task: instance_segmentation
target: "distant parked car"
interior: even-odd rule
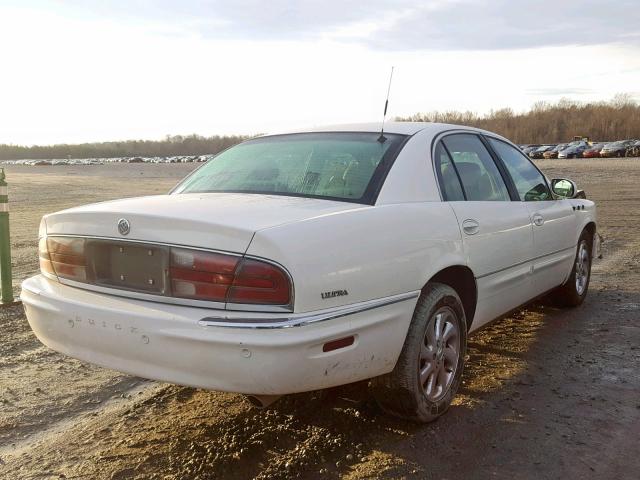
[[[591,146],[591,147],[587,149],[582,152],[582,157],[585,158],[589,158],[600,157],[600,151],[604,148],[605,144],[606,143],[596,143]]]
[[[627,156],[625,157],[640,157],[640,140],[636,140],[636,141],[628,146],[627,146],[625,155]]]
[[[544,152],[543,156],[545,159],[556,158],[558,157],[558,153],[569,145],[565,144],[560,144],[558,145],[552,149],[545,152]]]
[[[544,151],[545,152],[551,150],[556,147],[554,146],[556,145],[544,145],[535,149],[530,152],[529,152],[528,156],[533,159],[539,159],[543,158]]]
[[[558,152],[558,158],[578,158],[582,157],[583,152],[589,148],[589,144],[584,141],[576,141],[578,142],[573,142],[569,144],[566,148]]]
[[[633,140],[624,140],[607,144],[601,151],[600,154],[601,157],[624,157],[626,153],[626,148],[635,141]]]
[[[532,151],[533,151],[541,146],[540,144],[531,144],[533,145],[524,146],[526,147],[522,149],[523,153],[524,153],[527,155]]]

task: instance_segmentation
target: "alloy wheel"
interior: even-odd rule
[[[575,272],[576,292],[581,296],[584,292],[587,285],[589,273],[589,255],[586,244],[583,240],[580,245],[576,259]]]
[[[430,320],[421,347],[419,365],[419,381],[425,395],[431,402],[436,402],[445,396],[454,380],[459,361],[460,343],[459,323],[455,313],[450,307],[445,306],[436,311]]]

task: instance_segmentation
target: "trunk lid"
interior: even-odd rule
[[[108,237],[187,246],[241,253],[245,252],[255,232],[267,228],[355,209],[370,208],[364,205],[308,198],[270,195],[234,193],[194,193],[140,197],[97,203],[65,210],[45,216],[47,234],[52,234]],[[123,218],[129,221],[131,231],[125,236],[118,232],[118,221]]]

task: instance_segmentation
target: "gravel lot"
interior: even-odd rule
[[[20,306],[0,310],[0,479],[72,478],[101,479],[138,478],[359,478],[521,478],[639,478],[640,464],[640,264],[640,159],[540,160],[539,165],[550,177],[563,176],[574,179],[598,203],[600,231],[605,238],[604,259],[594,265],[590,294],[581,308],[561,311],[540,302],[471,336],[463,387],[451,410],[434,424],[416,425],[383,416],[368,397],[365,384],[285,397],[264,412],[252,408],[239,395],[205,391],[146,381],[63,357],[41,345],[30,330]],[[8,167],[16,294],[21,280],[37,272],[36,241],[39,220],[42,214],[79,204],[143,194],[164,193],[196,164],[116,164],[103,166]]]

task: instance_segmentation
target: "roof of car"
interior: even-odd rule
[[[384,129],[386,133],[394,133],[398,134],[411,135],[424,130],[429,130],[431,134],[435,135],[444,131],[455,129],[463,129],[495,134],[477,128],[458,125],[440,123],[424,122],[385,122]],[[275,134],[319,132],[378,132],[381,128],[381,122],[370,122],[366,123],[340,124],[312,127],[274,133]]]

